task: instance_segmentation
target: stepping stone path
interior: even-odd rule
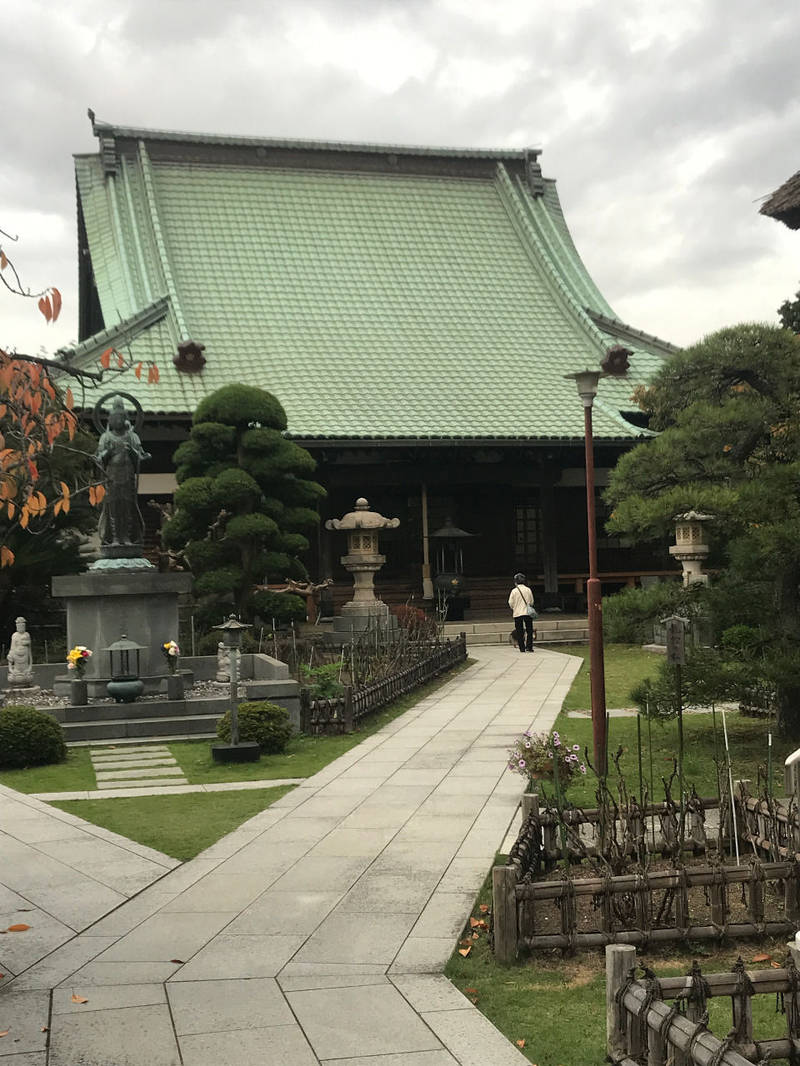
[[[148,745],[139,747],[99,747],[90,749],[90,756],[97,780],[98,789],[141,787],[158,787],[189,784],[175,758],[165,745]]]

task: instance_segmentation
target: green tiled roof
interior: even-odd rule
[[[595,366],[620,335],[634,352],[629,382],[602,381],[594,418],[597,437],[619,439],[642,435],[618,413],[629,407],[632,387],[653,375],[670,346],[622,325],[594,285],[571,241],[553,181],[528,184],[524,170],[536,154],[476,152],[482,171],[460,173],[456,160],[440,150],[440,173],[426,156],[418,172],[376,172],[343,165],[342,146],[260,141],[303,152],[299,165],[266,165],[243,153],[241,140],[160,134],[97,127],[106,140],[102,154],[76,157],[78,191],[106,332],[84,341],[70,358],[90,360],[108,344],[108,331],[118,324],[135,358],[157,359],[162,377],[157,387],[123,379],[149,413],[190,414],[203,396],[234,379],[259,385],[276,394],[286,408],[291,435],[303,438],[579,438],[584,420],[574,385],[563,374]],[[178,342],[190,338],[205,345],[206,366],[200,374],[181,373],[171,364]],[[141,314],[155,305],[162,310],[156,317]],[[352,146],[354,156],[362,157],[367,147]]]

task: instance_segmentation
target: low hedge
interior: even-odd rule
[[[9,769],[59,762],[66,757],[67,751],[61,726],[50,714],[30,706],[8,706],[0,710],[0,768]]]
[[[278,754],[284,751],[293,731],[288,711],[284,708],[267,701],[242,702],[238,708],[239,735],[241,740],[256,741],[259,745],[262,754]],[[230,710],[219,721],[217,727],[217,735],[224,743],[230,743],[231,739]]]

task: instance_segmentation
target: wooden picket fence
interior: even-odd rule
[[[732,972],[703,974],[696,961],[686,977],[659,979],[651,970],[644,969],[642,978],[637,978],[636,948],[624,945],[606,947],[606,986],[607,1050],[609,1060],[619,1066],[742,1066],[778,1060],[800,1061],[800,976],[791,951],[783,968],[748,972],[740,957]],[[780,996],[786,1017],[786,1037],[756,1040],[753,1031],[752,997],[765,994]],[[728,997],[731,1001],[731,1029],[721,1040],[707,1028],[707,1002],[714,997]]]
[[[523,950],[592,948],[615,944],[644,945],[657,942],[786,935],[794,932],[800,923],[800,854],[788,844],[796,832],[795,811],[786,812],[786,846],[775,845],[773,829],[757,822],[768,816],[741,790],[736,802],[740,865],[725,864],[723,854],[706,840],[703,803],[694,806],[695,821],[687,821],[683,840],[673,838],[675,820],[674,803],[655,804],[625,816],[634,823],[613,838],[618,860],[628,872],[612,875],[596,844],[579,842],[575,828],[596,828],[598,811],[539,812],[536,797],[525,797],[527,814],[506,865],[493,868],[493,935],[495,954],[502,961],[511,961]],[[647,836],[647,821],[662,823],[655,848],[638,851],[642,836]],[[660,851],[670,857],[670,869],[652,870],[640,859]],[[557,881],[535,879],[559,861],[565,862],[565,876]],[[707,855],[707,864],[686,866],[682,860],[684,850]],[[588,877],[586,867],[571,868],[568,860],[589,857],[596,875]],[[564,822],[570,827],[572,847],[565,837]],[[770,804],[770,817],[775,816],[775,805]]]
[[[347,685],[343,696],[330,699],[310,700],[307,688],[301,689],[301,731],[310,735],[332,735],[354,732],[361,720],[405,694],[417,688],[467,659],[466,634],[462,633],[456,638],[431,647],[430,652],[408,667],[359,689]]]

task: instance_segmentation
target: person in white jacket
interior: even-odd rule
[[[514,575],[515,585],[509,596],[508,603],[513,613],[516,635],[520,652],[533,652],[533,618],[529,613],[529,608],[534,607],[534,596],[532,590],[526,583],[526,578],[524,574],[518,573]]]

